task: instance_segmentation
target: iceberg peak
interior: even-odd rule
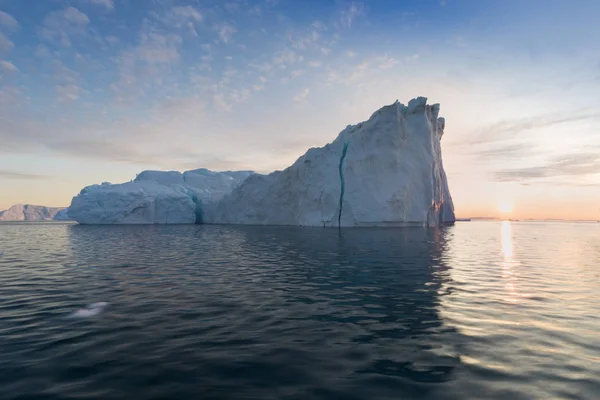
[[[440,141],[445,123],[444,118],[439,118],[439,104],[427,105],[427,97],[418,97],[409,101],[406,106],[397,101],[374,112],[368,120],[345,127],[335,140],[321,148],[311,148],[291,166],[282,171],[246,180],[230,194],[224,197],[207,215],[205,221],[217,223],[280,225],[335,226],[377,226],[436,225],[454,222],[454,209],[442,163]]]

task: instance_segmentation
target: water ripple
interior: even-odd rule
[[[143,399],[149,398],[338,399],[481,399],[594,399],[600,391],[600,346],[596,338],[600,327],[600,227],[589,224],[544,224],[472,222],[440,230],[406,229],[334,229],[209,226],[81,226],[69,224],[0,224],[0,316],[0,399],[34,398]]]

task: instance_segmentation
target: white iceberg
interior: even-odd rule
[[[68,211],[68,217],[82,224],[193,224],[202,222],[203,205],[220,199],[238,185],[253,172],[249,171],[230,172],[214,172],[203,169],[181,173],[176,171],[144,171],[138,175],[134,181],[121,184],[112,184],[105,182],[100,185],[90,185],[81,190],[80,194],[74,197]]]
[[[439,104],[427,105],[424,96],[410,101],[407,106],[398,102],[384,107],[374,113],[369,120],[344,129],[334,141],[321,148],[312,148],[287,169],[266,175],[252,175],[230,194],[212,207],[207,207],[203,221],[210,223],[315,226],[377,226],[436,225],[455,222],[454,209],[442,163],[440,143],[444,128],[444,118],[438,118]]]
[[[254,174],[250,171],[218,172],[201,169],[181,173],[176,171],[143,171],[132,182],[116,185],[106,183],[86,187],[74,198],[68,213],[69,217],[81,223],[204,223],[319,226],[327,227],[372,226],[440,225],[455,222],[453,204],[443,166],[440,143],[445,123],[444,118],[438,118],[439,104],[427,105],[427,98],[419,97],[404,105],[397,101],[378,110],[367,121],[345,128],[334,141],[321,148],[311,148],[291,166],[284,170],[265,175]]]

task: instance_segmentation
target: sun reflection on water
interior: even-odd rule
[[[514,259],[513,254],[512,226],[510,221],[503,221],[501,225],[501,249],[503,257],[502,264],[502,276],[505,280],[506,278],[505,289],[507,295],[504,299],[506,302],[513,303],[517,302],[519,295],[516,289],[516,278],[514,274],[514,267],[518,266],[518,262]]]

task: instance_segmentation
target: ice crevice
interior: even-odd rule
[[[340,188],[339,204],[338,221],[338,227],[341,227],[341,220],[343,208],[343,202],[345,187],[344,177],[343,170],[343,166],[344,160],[346,156],[349,143],[345,142],[343,146],[342,152],[339,163]]]

